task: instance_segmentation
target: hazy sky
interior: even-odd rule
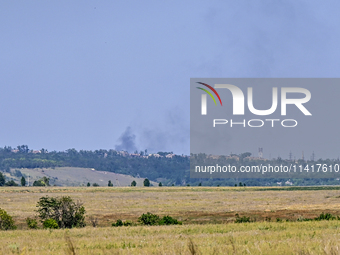
[[[32,1],[1,1],[0,6],[0,121],[0,146],[26,144],[33,149],[64,150],[70,148],[93,150],[98,149],[120,148],[132,150],[167,151],[189,154],[189,86],[191,77],[339,77],[340,61],[340,43],[339,12],[340,2],[334,1],[203,1]]]

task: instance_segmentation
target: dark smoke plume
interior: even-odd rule
[[[137,149],[135,144],[135,140],[136,136],[132,133],[131,128],[132,127],[127,127],[123,134],[122,134],[118,140],[120,143],[120,144],[115,146],[115,149],[119,151],[127,151],[131,153],[136,151]]]

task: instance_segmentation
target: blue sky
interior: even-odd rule
[[[339,77],[340,60],[339,41],[339,1],[329,1],[157,1],[1,1],[0,6],[0,88],[0,146],[26,144],[33,149],[64,150],[70,148],[93,150],[114,148],[125,145],[121,138],[123,133],[130,142],[129,149],[156,151],[173,151],[180,154],[189,154],[189,91],[190,77]]]

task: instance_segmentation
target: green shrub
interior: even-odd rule
[[[117,223],[112,223],[112,226],[117,227],[123,226],[123,224],[122,220],[119,219],[115,222]]]
[[[159,221],[159,225],[182,225],[182,222],[177,220],[178,219],[175,219],[170,216],[165,216]]]
[[[14,221],[10,215],[8,215],[6,211],[0,208],[0,230],[11,230],[16,229],[16,226],[14,225]]]
[[[155,214],[152,214],[149,212],[145,214],[142,214],[138,219],[138,221],[143,225],[182,225],[182,222],[167,215],[162,218]]]
[[[235,223],[242,223],[251,222],[250,219],[250,217],[242,216],[244,217],[239,217],[237,213]]]
[[[134,225],[132,221],[127,220],[123,222],[123,221],[119,219],[115,222],[117,223],[112,223],[113,228],[114,227],[127,226],[132,226]]]
[[[128,220],[127,219],[124,223],[123,221],[123,225],[126,226],[133,226],[133,222]]]
[[[47,220],[43,221],[43,227],[45,228],[54,229],[58,229],[59,227],[59,226],[56,220],[54,219],[45,219]]]
[[[159,216],[155,214],[151,214],[150,212],[145,213],[147,214],[142,214],[138,219],[139,222],[143,225],[158,225],[158,224],[160,220]]]
[[[28,228],[33,229],[38,229],[38,224],[36,219],[33,219],[28,217],[27,219],[26,217],[26,221]]]
[[[335,220],[336,218],[336,217],[329,213],[323,214],[325,213],[321,213],[318,217],[315,218],[316,221],[327,220]]]
[[[59,197],[50,197],[46,196],[40,198],[37,204],[38,210],[37,209],[38,215],[42,222],[48,219],[54,219],[57,223],[60,228],[85,227],[85,209],[81,202],[74,202],[71,197],[67,196]]]

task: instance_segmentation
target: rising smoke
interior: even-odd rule
[[[119,151],[123,151],[134,152],[137,150],[135,143],[136,136],[133,134],[130,126],[128,126],[118,140],[120,143],[120,144],[115,146],[115,149]]]

